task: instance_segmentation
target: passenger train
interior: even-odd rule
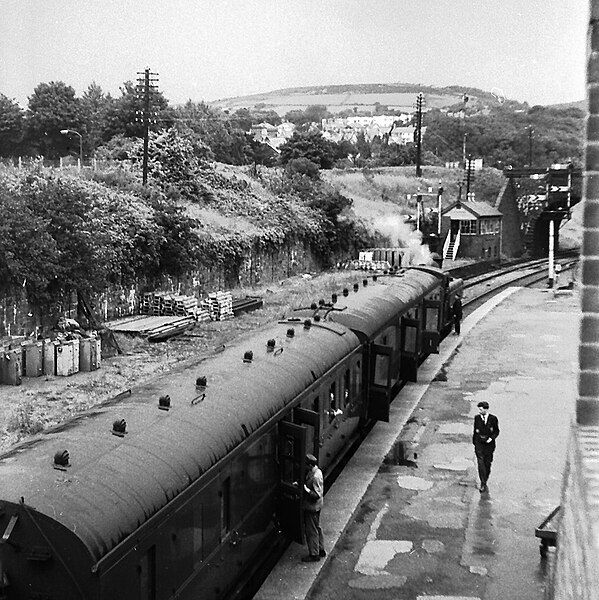
[[[416,380],[418,365],[426,354],[437,352],[440,340],[451,328],[451,304],[463,283],[432,267],[415,267],[380,276],[374,276],[316,303],[186,369],[170,373],[116,397],[0,455],[0,599],[13,600],[184,600],[218,600],[229,597],[253,572],[275,539],[284,535],[301,542],[300,494],[293,482],[302,481],[305,453],[315,454],[326,477],[348,451],[361,429],[369,422],[389,419],[389,404],[403,382]]]

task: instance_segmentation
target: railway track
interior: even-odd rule
[[[526,286],[537,284],[547,279],[548,259],[538,259],[521,263],[517,265],[509,265],[502,269],[497,270],[491,273],[469,277],[464,279],[464,290],[471,290],[467,295],[463,303],[464,308],[471,308],[490,296],[509,286],[517,285]],[[556,260],[556,264],[560,264],[563,273],[573,268],[578,262],[578,258],[561,258]]]

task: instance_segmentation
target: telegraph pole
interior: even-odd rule
[[[156,112],[151,112],[151,100],[152,96],[157,90],[157,85],[154,83],[158,81],[158,73],[152,73],[148,67],[144,72],[138,72],[138,83],[136,87],[137,93],[137,98],[142,100],[142,110],[136,110],[136,122],[141,122],[144,130],[143,163],[143,185],[147,185],[148,165],[149,130],[151,123],[156,123]]]
[[[422,114],[424,102],[424,95],[421,93],[419,93],[416,101],[417,115],[416,138],[416,177],[422,177],[421,160],[422,128]]]
[[[533,136],[534,130],[533,130],[531,125],[527,127],[528,131],[528,164],[531,168],[532,166],[532,148]]]

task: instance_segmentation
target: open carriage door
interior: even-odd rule
[[[417,319],[402,317],[401,322],[401,355],[400,376],[405,381],[417,382],[417,377],[418,362],[420,351],[420,321]]]
[[[369,418],[385,422],[389,422],[389,407],[391,400],[391,386],[392,358],[393,348],[386,346],[371,344],[369,376],[369,393],[368,414]]]
[[[424,299],[425,327],[422,337],[422,352],[426,354],[434,353],[438,355],[438,351],[440,336],[439,332],[441,328],[440,318],[441,312],[441,302],[438,300]]]
[[[306,437],[306,426],[280,421],[278,428],[279,490],[277,513],[280,525],[289,538],[299,543],[303,543],[302,514],[301,504],[305,473]]]
[[[319,461],[319,454],[320,446],[319,442],[320,436],[320,422],[319,413],[314,411],[298,407],[293,410],[293,421],[297,424],[306,426],[306,452],[314,455]]]

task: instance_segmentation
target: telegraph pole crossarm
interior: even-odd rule
[[[144,144],[143,147],[143,185],[147,185],[148,169],[149,134],[150,124],[157,121],[152,119],[151,106],[151,95],[157,91],[157,85],[154,83],[158,81],[158,73],[152,73],[148,67],[142,72],[138,72],[137,98],[142,100],[142,110],[135,113],[139,115],[135,120],[141,122],[143,129]]]

